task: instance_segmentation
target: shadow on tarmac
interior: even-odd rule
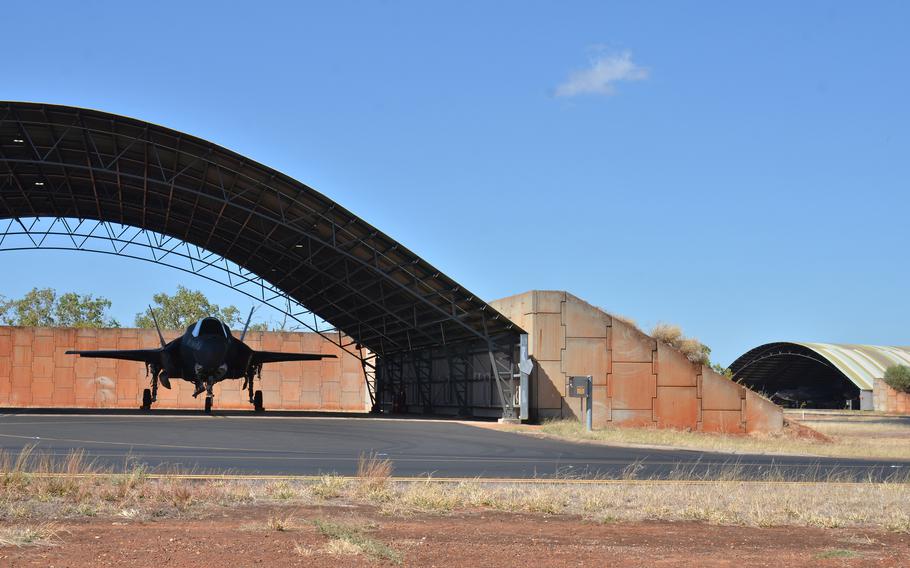
[[[445,421],[458,422],[462,421],[495,422],[496,417],[464,417],[437,415],[403,414],[356,412],[306,411],[282,410],[267,410],[262,413],[257,413],[252,410],[221,410],[213,409],[210,414],[205,414],[202,408],[198,409],[154,409],[150,410],[115,408],[70,408],[48,407],[44,408],[32,407],[0,407],[0,415],[81,415],[104,416],[174,416],[178,417],[205,416],[247,417],[251,416],[301,418],[358,418],[427,421]]]

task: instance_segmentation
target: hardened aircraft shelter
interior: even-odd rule
[[[407,411],[499,415],[513,412],[523,330],[458,283],[385,234],[315,190],[275,170],[205,140],[142,121],[92,110],[46,104],[0,102],[0,250],[62,249],[118,255],[167,265],[227,285],[275,308],[302,327],[318,333],[359,359],[374,409],[391,408]]]
[[[833,408],[850,407],[863,410],[885,410],[888,395],[897,396],[882,380],[887,369],[896,365],[910,365],[910,347],[794,342],[775,342],[759,346],[745,353],[729,366],[736,381],[790,406]]]

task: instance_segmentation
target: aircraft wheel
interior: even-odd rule
[[[204,412],[207,414],[211,413],[213,398],[211,397],[206,397],[205,399],[205,403]]]
[[[152,402],[151,391],[150,389],[144,389],[142,397],[142,405],[139,409],[146,410],[150,410]]]
[[[254,408],[255,412],[264,412],[263,399],[263,394],[261,390],[257,390],[254,394]]]

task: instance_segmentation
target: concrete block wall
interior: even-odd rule
[[[75,329],[0,327],[0,407],[136,408],[140,405],[142,392],[149,384],[144,364],[138,362],[82,358],[64,353],[68,350],[123,349],[156,348],[160,343],[155,331],[144,329]],[[344,411],[364,411],[370,408],[360,361],[317,334],[284,332],[249,332],[245,341],[251,348],[287,352],[306,352],[334,354],[339,358],[310,362],[266,363],[255,388],[262,390],[266,409]],[[192,398],[193,384],[182,380],[172,380],[172,390],[159,388],[157,408],[201,408],[203,400]],[[226,380],[215,386],[215,409],[250,409],[245,393],[240,390],[243,381]],[[171,340],[183,332],[164,331],[165,340]]]
[[[691,362],[680,352],[650,337],[635,327],[564,291],[533,291],[491,302],[492,306],[529,332],[529,352],[536,365],[531,377],[531,413],[539,419],[555,417],[581,417],[581,399],[565,397],[567,377],[571,375],[593,375],[593,418],[595,426],[613,425],[685,429],[714,432],[734,432],[779,431],[783,426],[783,411],[776,405],[708,368]]]
[[[873,406],[875,411],[891,413],[906,414],[910,414],[910,393],[904,393],[892,388],[882,379],[876,377],[873,387]]]

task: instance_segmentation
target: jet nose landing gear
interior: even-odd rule
[[[204,411],[206,414],[210,414],[212,409],[213,397],[211,396],[206,396],[205,398],[205,402]]]

